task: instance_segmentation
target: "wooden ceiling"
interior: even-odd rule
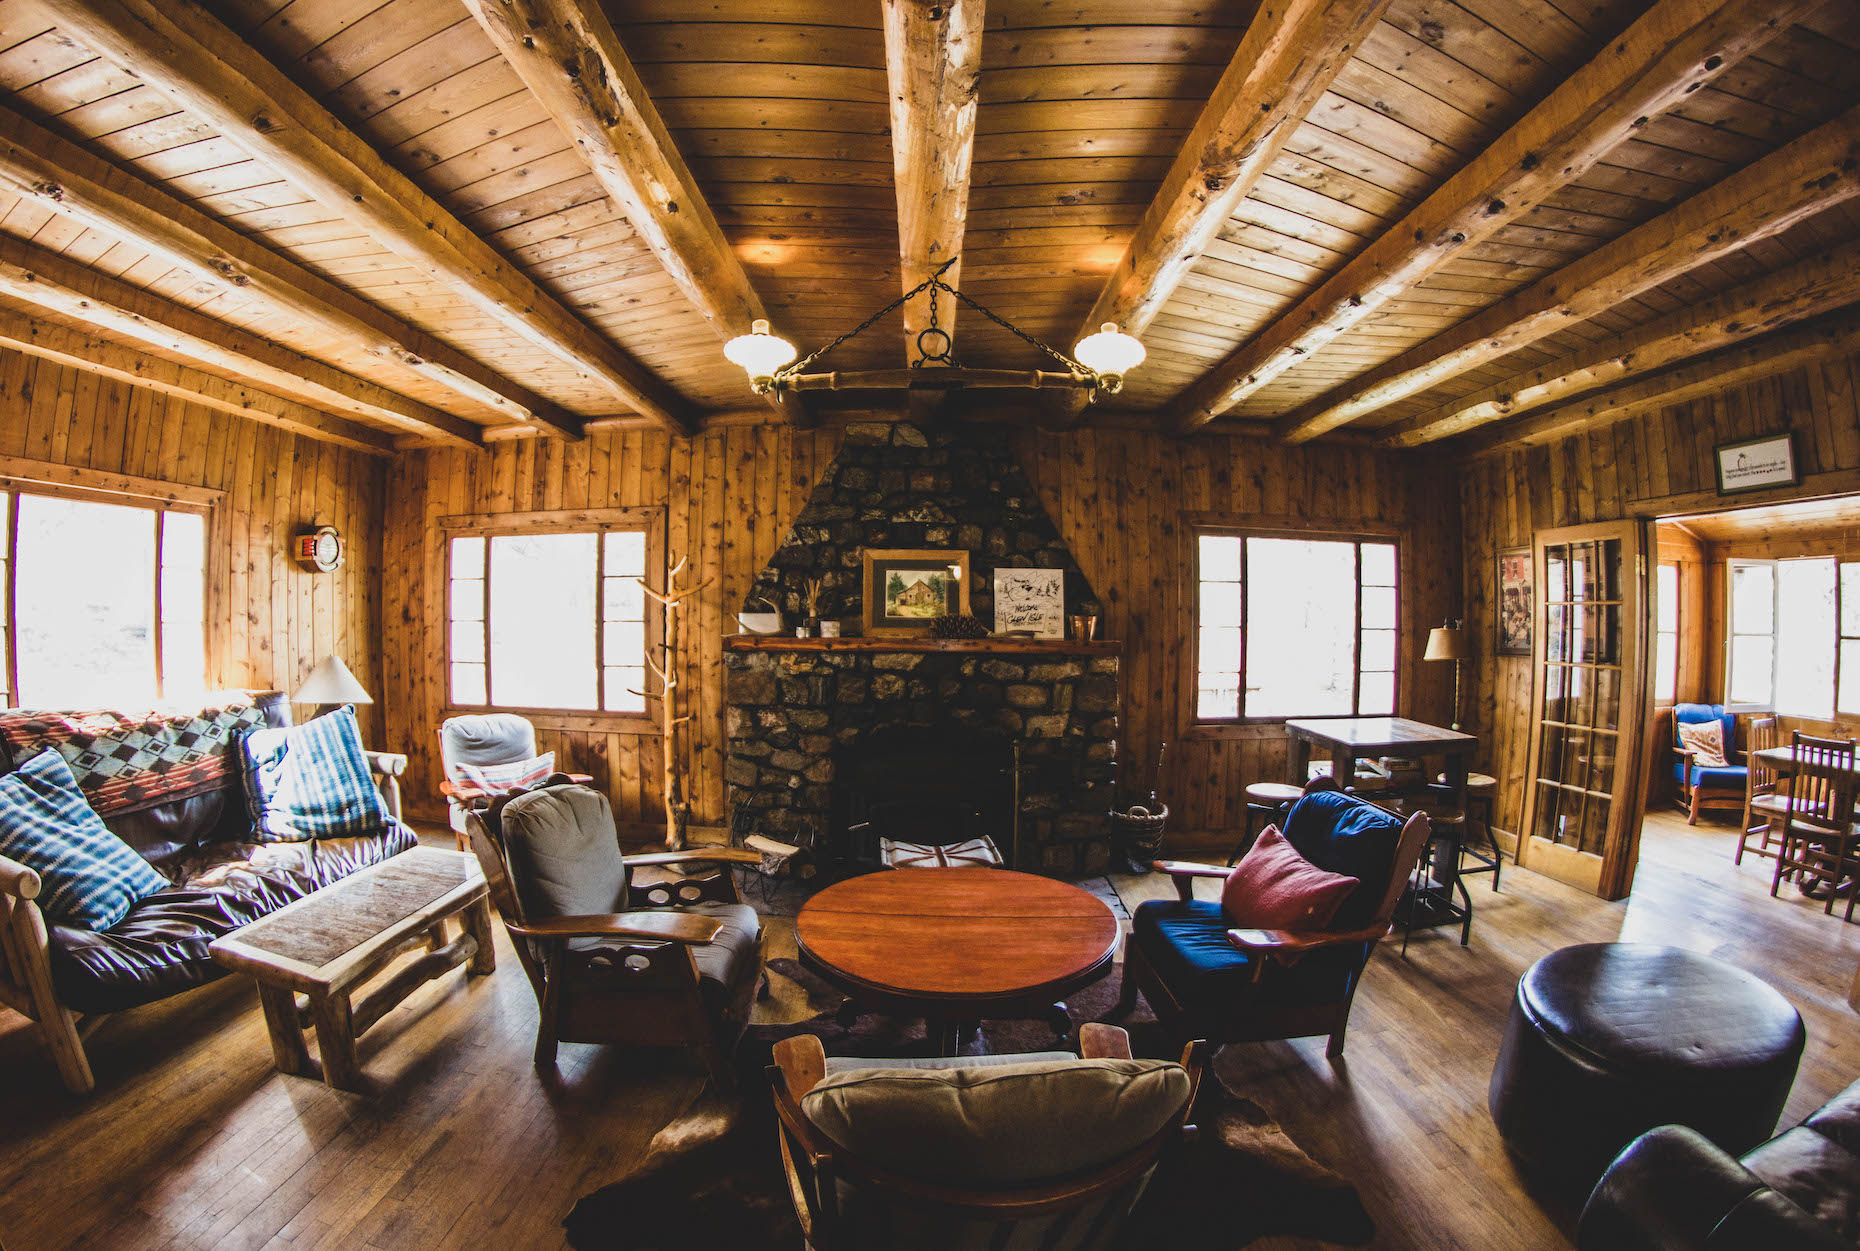
[[[852,327],[952,256],[963,292],[1064,350],[1099,319],[1121,320],[1149,346],[1149,360],[1108,405],[1182,433],[1239,419],[1297,441],[1348,427],[1392,446],[1529,442],[1860,343],[1860,75],[1860,6],[1845,0],[1225,0],[955,0],[477,0],[0,0],[0,341],[359,447],[578,432],[588,419],[640,418],[687,432],[724,413],[768,412],[719,348],[758,314],[807,352]],[[1041,354],[995,324],[942,305],[964,364],[1033,368]],[[893,368],[928,312],[919,301],[832,353],[821,368]],[[1054,425],[1081,419],[1076,405],[1048,409]],[[780,419],[811,421],[810,406],[788,402]]]
[[[1860,496],[1848,495],[1773,505],[1758,506],[1662,519],[1659,524],[1662,529],[1669,527],[1698,540],[1716,543],[1745,542],[1764,540],[1807,540],[1849,533],[1860,528]]]

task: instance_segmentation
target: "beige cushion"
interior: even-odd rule
[[[1127,1154],[1162,1130],[1190,1095],[1187,1073],[1178,1063],[1153,1060],[1066,1060],[1010,1065],[919,1070],[879,1069],[845,1071],[825,1077],[804,1099],[801,1107],[815,1126],[838,1146],[876,1167],[934,1184],[993,1189],[1032,1185],[1098,1167]]]
[[[533,918],[612,913],[624,910],[627,877],[607,796],[584,785],[563,784],[527,793],[509,802],[502,811],[502,830],[517,891],[527,915]]]

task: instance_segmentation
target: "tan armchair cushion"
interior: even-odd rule
[[[516,891],[528,918],[615,913],[626,909],[627,870],[621,854],[609,800],[593,788],[571,784],[543,788],[514,798],[502,809],[501,824]]]
[[[987,1189],[1026,1186],[1099,1167],[1127,1154],[1162,1130],[1190,1096],[1186,1070],[1166,1060],[1070,1060],[936,1069],[856,1069],[827,1075],[802,1101],[802,1109],[815,1126],[839,1147],[877,1167],[928,1183]]]

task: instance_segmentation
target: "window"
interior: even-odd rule
[[[1840,562],[1832,556],[1800,559],[1730,561],[1729,705],[1824,720],[1838,712],[1860,712],[1860,564]]]
[[[1304,537],[1205,531],[1198,536],[1197,718],[1202,721],[1230,721],[1328,715],[1390,715],[1395,709],[1398,606],[1396,544],[1385,540]]]
[[[0,703],[31,707],[114,705],[185,698],[205,690],[205,516],[201,512],[18,491],[0,493],[0,579],[12,611],[0,615]]]
[[[535,528],[513,532],[458,533],[449,537],[448,652],[451,704],[461,706],[643,714],[646,710],[646,597],[639,580],[646,572],[647,533],[643,527],[616,526],[571,530]]]
[[[1679,640],[1679,565],[1675,562],[1662,562],[1657,566],[1656,603],[1657,608],[1655,691],[1657,701],[1670,703],[1676,699]]]

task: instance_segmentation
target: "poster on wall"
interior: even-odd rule
[[[1497,655],[1530,655],[1532,648],[1534,578],[1531,548],[1526,547],[1499,550],[1497,557],[1497,592],[1496,597]]]
[[[1796,485],[1800,480],[1794,455],[1792,434],[1785,433],[1720,445],[1714,447],[1719,495],[1728,495],[1780,486]]]
[[[1062,570],[998,568],[993,579],[995,614],[994,631],[997,635],[1026,632],[1037,638],[1056,639],[1064,637],[1064,574]]]

